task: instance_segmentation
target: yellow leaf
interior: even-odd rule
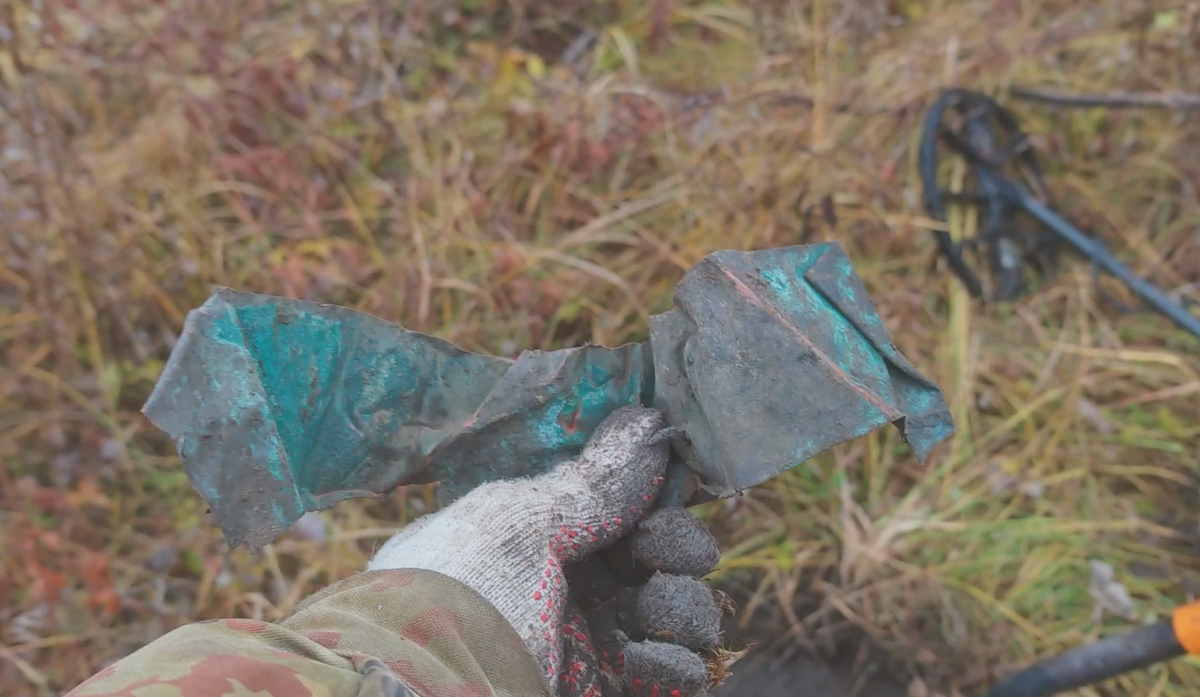
[[[911,1],[913,2],[906,2],[901,4],[901,12],[910,19],[917,19],[924,15],[924,10],[921,2]]]
[[[67,492],[66,499],[73,508],[78,508],[85,504],[93,505],[103,509],[111,509],[112,505],[111,499],[100,491],[95,481],[90,479],[80,479],[78,487]]]
[[[471,41],[465,45],[464,50],[466,54],[474,58],[491,60],[495,58],[495,47],[491,42],[477,41]]]
[[[792,546],[789,540],[786,539],[777,546],[774,551],[774,561],[777,568],[781,571],[785,573],[789,572],[792,568],[794,557]]]
[[[109,404],[115,404],[120,393],[122,385],[122,375],[119,366],[113,363],[107,363],[99,370],[98,381],[102,391]]]
[[[216,96],[220,89],[220,85],[216,79],[211,76],[205,75],[189,75],[184,78],[184,85],[187,90],[195,96],[204,99],[212,98]]]
[[[533,79],[539,79],[545,75],[546,71],[546,66],[544,62],[539,56],[532,54],[525,55],[525,63],[526,71]]]
[[[322,260],[329,259],[331,244],[329,239],[322,238],[320,239],[304,240],[297,243],[294,247],[294,252],[299,255],[316,257]]]
[[[1177,29],[1179,25],[1179,18],[1177,12],[1165,11],[1155,13],[1152,23],[1152,29],[1157,30],[1170,30]]]
[[[10,53],[5,52],[0,54],[0,77],[8,84],[19,84],[19,75]]]
[[[286,46],[286,55],[290,58],[298,61],[303,59],[309,55],[316,46],[316,41],[314,36],[310,34],[303,34],[296,38]]]
[[[503,54],[497,63],[494,87],[503,92],[507,91],[511,89],[517,77],[518,73],[517,63],[514,57],[514,51],[508,51]]]

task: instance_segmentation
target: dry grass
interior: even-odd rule
[[[809,634],[837,610],[870,632],[933,689],[970,689],[994,671],[1129,625],[1123,618],[1096,620],[1088,590],[1088,560],[1111,562],[1144,618],[1196,593],[1200,363],[1195,342],[1153,315],[1118,316],[1102,307],[1085,267],[1072,262],[1040,292],[1007,307],[974,306],[945,274],[929,272],[932,247],[913,169],[917,119],[939,89],[951,83],[1001,93],[1011,82],[1068,91],[1197,89],[1196,7],[1180,2],[878,1],[527,3],[524,17],[500,0],[478,0],[456,15],[427,8],[445,3],[94,0],[80,3],[3,4],[0,63],[0,356],[0,683],[11,696],[53,694],[183,621],[235,614],[276,618],[309,591],[360,568],[371,548],[408,514],[403,498],[341,505],[260,555],[227,552],[164,439],[137,414],[187,313],[217,284],[351,305],[480,351],[511,355],[520,349],[645,338],[645,314],[664,310],[681,271],[708,252],[840,239],[856,262],[901,350],[947,389],[961,433],[922,468],[888,431],[846,445],[746,496],[704,510],[729,543],[722,575],[761,570],[765,603],[809,597],[816,609],[790,618]],[[1200,277],[1197,118],[1164,111],[1061,110],[1017,104],[1028,129],[1037,134],[1062,211],[1100,235],[1137,271],[1173,288]],[[1198,665],[1179,660],[1085,694],[1181,695],[1200,680]],[[583,27],[602,37],[572,65],[557,57]]]

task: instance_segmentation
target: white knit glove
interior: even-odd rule
[[[418,519],[387,541],[369,563],[367,569],[424,569],[439,572],[464,583],[488,599],[511,624],[540,662],[553,692],[561,658],[560,636],[567,593],[562,564],[585,557],[629,532],[656,497],[666,469],[669,447],[667,440],[674,430],[667,427],[660,411],[641,407],[624,407],[612,413],[593,434],[579,456],[538,477],[489,483],[477,488],[441,511]]]

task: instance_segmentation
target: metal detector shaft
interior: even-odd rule
[[[1031,215],[1052,229],[1079,252],[1127,285],[1131,290],[1161,313],[1169,318],[1186,331],[1200,339],[1200,320],[1181,305],[1174,301],[1154,285],[1136,276],[1117,260],[1099,243],[1087,237],[1064,220],[1048,207],[1025,191],[1013,185],[1018,203]]]
[[[992,687],[985,697],[1046,697],[1091,684],[1183,655],[1187,652],[1178,641],[1170,619],[1166,619],[1149,626],[1132,631],[1120,636],[1104,639],[1040,662],[1021,671]]]

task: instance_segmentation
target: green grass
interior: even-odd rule
[[[4,21],[16,39],[0,52],[0,257],[0,658],[0,680],[14,695],[57,694],[117,657],[188,620],[233,614],[277,618],[310,591],[355,571],[392,529],[431,502],[428,490],[342,505],[324,513],[326,538],[284,537],[262,555],[228,551],[181,473],[170,443],[138,414],[186,314],[219,285],[346,304],[488,354],[645,338],[646,316],[666,309],[681,272],[712,250],[761,248],[838,239],[853,258],[900,350],[945,389],[961,431],[922,467],[889,429],[847,444],[739,498],[703,509],[728,550],[718,577],[746,569],[762,572],[761,603],[814,600],[794,621],[805,629],[840,611],[901,657],[924,683],[968,693],[988,674],[1129,626],[1131,619],[1093,619],[1088,560],[1108,561],[1135,601],[1138,622],[1185,600],[1198,589],[1197,520],[1200,366],[1194,341],[1154,315],[1119,316],[1105,308],[1084,265],[1071,261],[1040,291],[1005,307],[973,304],[944,272],[929,273],[933,249],[914,171],[917,122],[940,88],[953,83],[1002,95],[1011,83],[1069,91],[1184,90],[1193,83],[1195,13],[1186,3],[948,2],[778,2],[530,3],[523,18],[497,0],[468,4],[456,18],[415,3],[162,3],[93,0],[81,11],[8,6]],[[1102,237],[1136,271],[1171,289],[1200,276],[1195,119],[1160,110],[1066,110],[1014,103],[1041,150],[1059,210]],[[1183,660],[1119,679],[1107,694],[1180,696],[1200,681],[1196,663]],[[560,51],[585,27],[600,39],[575,65],[559,64]]]

